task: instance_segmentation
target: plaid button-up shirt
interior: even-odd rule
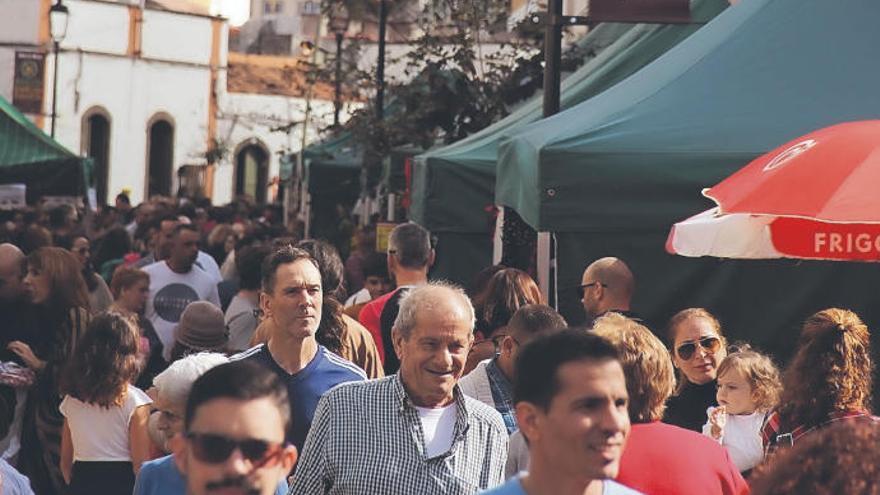
[[[432,458],[427,458],[423,430],[418,412],[408,397],[397,374],[382,379],[365,382],[343,384],[326,393],[319,403],[288,495],[332,494],[347,495],[405,495],[420,494],[469,495],[500,484],[503,480],[508,448],[508,437],[504,423],[496,411],[480,402],[465,396],[456,385],[454,393],[457,413],[452,446],[448,451]]]

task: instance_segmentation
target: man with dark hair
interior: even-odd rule
[[[427,274],[434,261],[435,253],[431,247],[429,231],[412,222],[398,225],[391,232],[388,240],[387,263],[389,273],[394,277],[397,286],[396,290],[370,302],[360,311],[359,320],[372,334],[382,359],[386,376],[395,373],[400,364],[394,350],[391,335],[392,328],[398,312],[400,298],[406,290],[427,283],[428,279]]]
[[[219,308],[220,304],[217,285],[208,274],[194,265],[198,252],[199,235],[195,227],[188,225],[178,225],[173,232],[170,254],[167,260],[157,262],[142,269],[150,276],[150,294],[147,304],[145,315],[152,323],[165,349],[165,359],[169,360],[174,341],[174,330],[180,320],[182,312],[190,303],[201,300],[210,302]]]
[[[250,348],[249,343],[259,323],[256,313],[259,308],[259,294],[261,282],[261,265],[270,252],[270,248],[266,246],[255,245],[245,247],[237,251],[235,263],[239,278],[239,289],[237,293],[232,299],[225,313],[225,318],[229,333],[229,349],[237,351],[242,351]]]
[[[139,268],[143,268],[158,261],[164,260],[170,256],[174,240],[175,231],[179,223],[178,218],[174,215],[169,213],[148,220],[150,229],[152,233],[149,240],[153,250],[135,263],[135,267]]]
[[[268,341],[234,357],[259,363],[279,376],[287,386],[294,420],[292,428],[288,430],[286,438],[301,450],[310,427],[319,398],[328,390],[341,383],[367,379],[364,371],[318,344],[315,335],[321,322],[323,298],[322,281],[317,264],[306,251],[288,246],[277,249],[265,259],[262,269],[262,291],[260,295],[260,307],[264,315],[272,323]]]
[[[474,310],[461,288],[435,283],[418,286],[403,296],[393,332],[394,345],[401,362],[399,373],[381,379],[339,386],[322,396],[290,492],[299,495],[325,494],[348,495],[373,494],[437,494],[466,495],[500,484],[507,452],[507,434],[502,420],[496,411],[462,393],[457,385],[473,340]]]
[[[506,333],[497,342],[497,354],[493,359],[480,362],[476,368],[461,380],[460,384],[464,393],[493,407],[501,414],[509,433],[512,434],[518,430],[513,403],[513,390],[514,364],[520,349],[539,336],[548,335],[565,328],[567,324],[564,318],[554,309],[546,305],[534,304],[520,307],[509,320]]]
[[[369,253],[364,259],[362,263],[362,277],[364,281],[363,288],[353,294],[345,301],[346,313],[353,317],[357,318],[362,308],[370,301],[378,298],[387,293],[391,290],[392,286],[387,266],[387,255],[379,253]]]
[[[323,333],[325,329],[329,330],[334,327],[338,328],[339,348],[337,354],[357,365],[364,370],[369,378],[381,378],[384,374],[376,345],[371,334],[357,321],[344,313],[339,303],[345,294],[344,283],[344,266],[336,248],[327,242],[319,240],[303,240],[296,245],[310,254],[317,263],[321,274],[324,293],[324,311],[319,333],[325,335],[320,338],[327,338],[327,333]]]
[[[534,341],[522,350],[516,362],[514,393],[519,427],[528,442],[531,459],[529,470],[521,473],[503,485],[485,493],[495,495],[532,495],[550,493],[625,495],[637,493],[613,481],[616,476],[630,426],[627,408],[628,398],[624,374],[615,348],[603,338],[580,331],[566,330]]]
[[[296,462],[297,449],[285,441],[285,432],[289,430],[291,418],[287,391],[276,375],[253,363],[246,361],[237,361],[212,368],[194,382],[186,404],[183,435],[174,438],[174,459],[180,471],[186,476],[187,495],[200,495],[217,492],[262,495],[272,495]]]

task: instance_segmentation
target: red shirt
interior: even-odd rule
[[[384,365],[385,358],[383,341],[380,324],[380,318],[386,303],[398,289],[390,292],[368,302],[361,310],[358,316],[359,321],[371,334],[375,342],[380,359]]]
[[[750,492],[749,487],[731,460],[726,450],[718,443],[707,437],[695,432],[657,421],[643,424],[633,424],[621,461],[617,482],[649,495],[744,495]]]

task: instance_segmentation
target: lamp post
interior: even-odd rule
[[[55,4],[51,6],[49,13],[50,30],[53,43],[54,53],[53,86],[52,108],[51,131],[51,135],[54,139],[55,135],[57,110],[57,92],[59,65],[60,44],[66,36],[69,14],[67,6],[63,5],[62,0],[58,0]]]
[[[341,90],[342,68],[342,45],[344,37],[349,27],[350,19],[347,9],[342,5],[337,4],[330,16],[329,23],[330,30],[335,34],[336,48],[335,73],[335,83],[334,114],[333,127],[339,126],[339,115],[342,107]]]

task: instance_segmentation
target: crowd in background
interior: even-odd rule
[[[801,493],[879,494],[873,445],[880,425],[870,411],[873,369],[868,328],[849,310],[831,308],[806,317],[794,357],[785,369],[746,343],[728,343],[721,322],[704,308],[684,308],[663,325],[646,322],[631,306],[637,278],[619,258],[590,259],[579,289],[588,325],[573,330],[546,301],[528,272],[496,265],[475,274],[467,290],[428,278],[436,257],[427,230],[408,222],[391,231],[387,252],[377,252],[375,224],[331,242],[301,238],[301,233],[284,228],[279,208],[240,202],[217,208],[205,202],[155,198],[134,208],[122,193],[113,206],[88,213],[69,205],[2,213],[0,226],[0,476],[3,493],[72,494],[201,494],[230,488],[242,493],[528,493],[682,494]]]

